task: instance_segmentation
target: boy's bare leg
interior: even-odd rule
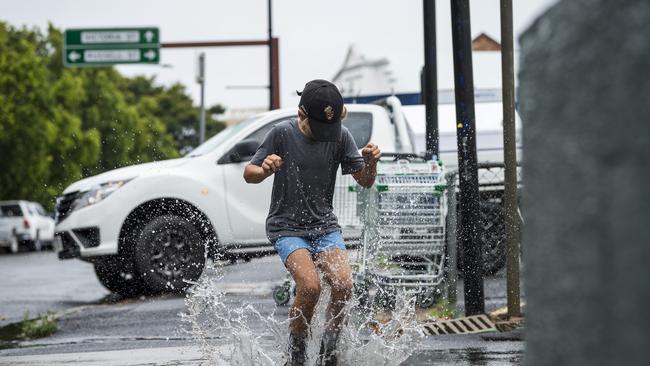
[[[347,251],[339,249],[327,250],[316,255],[316,261],[319,269],[323,272],[324,278],[331,288],[331,301],[327,309],[327,327],[326,332],[338,335],[346,315],[343,311],[352,294],[352,272],[349,264]]]
[[[293,278],[296,284],[296,297],[289,311],[290,323],[289,328],[292,335],[303,337],[307,335],[307,331],[316,305],[320,295],[320,280],[313,260],[310,252],[305,249],[299,249],[290,254],[286,262],[286,266]]]

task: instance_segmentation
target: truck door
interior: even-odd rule
[[[271,176],[261,183],[257,184],[249,184],[244,181],[243,176],[244,168],[248,162],[224,163],[224,179],[228,214],[235,244],[250,245],[268,243],[265,230],[265,223],[270,205],[273,177]],[[252,139],[261,143],[268,131],[276,124],[286,120],[286,118],[273,121],[261,127],[243,139]]]

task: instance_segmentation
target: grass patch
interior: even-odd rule
[[[432,318],[443,320],[451,319],[455,317],[455,311],[454,306],[451,305],[445,297],[436,303],[429,311],[429,316],[434,317]]]
[[[57,321],[54,312],[49,312],[41,315],[34,319],[29,319],[28,313],[26,313],[24,319],[21,323],[21,336],[26,339],[43,338],[51,335],[55,333],[57,329]]]
[[[11,324],[0,328],[0,341],[11,341],[33,339],[46,337],[54,334],[57,330],[57,322],[55,313],[49,312],[32,319],[29,318],[29,314],[25,313],[24,319],[20,322]]]

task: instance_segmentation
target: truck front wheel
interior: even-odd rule
[[[152,219],[144,225],[140,233],[136,237],[134,251],[134,265],[139,277],[151,292],[182,292],[194,281],[198,280],[203,270],[205,263],[205,245],[199,230],[188,219],[172,214],[167,214]]]
[[[94,269],[97,277],[104,287],[113,292],[121,295],[125,297],[132,297],[140,295],[143,291],[142,284],[134,273],[132,261],[118,256],[107,256],[94,261]]]

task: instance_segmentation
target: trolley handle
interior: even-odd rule
[[[425,160],[423,156],[413,153],[402,153],[382,152],[381,154],[381,158],[392,158],[393,161],[404,160],[412,161],[413,160]],[[350,160],[353,162],[359,161],[363,161],[363,159],[360,155],[359,157],[353,158]]]
[[[382,153],[381,156],[382,158],[386,157],[387,158],[393,158],[392,161],[405,160],[411,161],[414,160],[424,160],[424,157],[414,153]]]

